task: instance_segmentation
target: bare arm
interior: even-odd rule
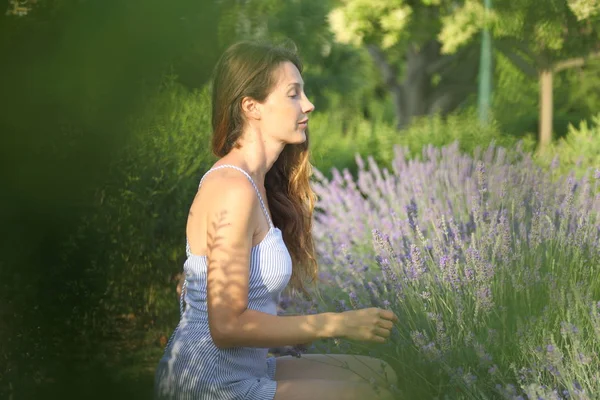
[[[208,261],[207,282],[207,300],[209,329],[214,342],[219,348],[238,347],[278,347],[310,342],[323,338],[342,337],[347,339],[383,343],[387,340],[398,317],[392,311],[374,308],[346,311],[342,313],[326,313],[301,316],[279,316],[248,309],[248,292],[252,239],[256,232],[267,233],[268,224],[258,204],[258,199],[253,188],[244,176],[221,175],[221,179],[214,181],[206,180],[203,187],[213,186],[205,195],[209,196],[205,204],[207,215],[207,247],[206,252]]]
[[[254,310],[247,309],[237,320],[231,331],[227,332],[222,342],[217,345],[221,347],[230,347],[239,346],[268,348],[312,342],[319,339],[330,338],[337,336],[339,314],[333,313],[327,313],[297,316],[276,316]]]
[[[208,209],[208,232],[207,247],[208,269],[207,289],[208,301],[208,316],[211,335],[216,345],[221,348],[245,346],[267,348],[311,342],[318,339],[337,336],[337,321],[341,314],[329,313],[300,316],[278,316],[254,310],[248,308],[248,291],[250,256],[254,231],[262,224],[266,225],[266,221],[258,202],[254,189],[244,176],[222,175],[220,182],[207,180],[204,187],[211,193],[211,199]]]

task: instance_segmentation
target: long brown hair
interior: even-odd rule
[[[293,63],[302,74],[303,67],[301,61],[294,49],[265,43],[243,41],[230,46],[221,57],[215,68],[212,86],[212,126],[213,130],[212,151],[218,157],[222,157],[229,153],[234,147],[239,148],[238,140],[242,132],[244,121],[241,105],[243,97],[250,97],[258,101],[264,101],[272,89],[275,83],[274,71],[284,62],[288,61]],[[274,225],[282,230],[284,241],[291,255],[293,263],[293,270],[290,282],[291,290],[300,291],[307,298],[311,298],[305,286],[305,281],[309,280],[317,286],[317,265],[312,234],[312,218],[316,196],[310,186],[309,181],[312,171],[309,159],[309,133],[306,129],[306,142],[299,144],[287,144],[265,177],[265,187]]]

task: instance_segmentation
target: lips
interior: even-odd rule
[[[308,119],[306,119],[301,121],[300,120],[299,124],[305,124],[305,126],[308,122]]]

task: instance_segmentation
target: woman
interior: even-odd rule
[[[187,259],[185,263],[185,310],[158,366],[155,387],[156,398],[195,399],[248,399],[263,400],[392,398],[389,392],[380,389],[380,398],[368,380],[387,386],[397,381],[393,370],[382,361],[368,357],[337,355],[305,355],[300,358],[286,356],[275,358],[267,357],[268,348],[311,342],[319,339],[336,337],[381,343],[385,342],[397,317],[390,311],[376,308],[299,316],[277,316],[277,305],[281,292],[289,284],[294,289],[308,295],[303,281],[316,281],[317,269],[311,232],[314,195],[309,185],[308,118],[314,107],[304,94],[301,62],[293,51],[271,45],[242,42],[232,46],[223,54],[215,69],[212,100],[213,152],[220,158],[202,179],[187,220]]]

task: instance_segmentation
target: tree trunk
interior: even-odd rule
[[[413,117],[427,114],[428,110],[427,96],[431,90],[430,76],[426,66],[440,56],[437,43],[433,41],[422,46],[410,45],[406,53],[404,68],[404,76],[400,84],[396,72],[396,68],[388,62],[383,51],[375,45],[367,45],[368,51],[382,75],[384,82],[392,97],[395,107],[398,129],[403,129],[409,125]]]
[[[475,48],[468,47],[456,54],[449,56],[440,54],[441,45],[436,40],[430,40],[421,45],[413,44],[409,45],[404,58],[404,75],[400,81],[396,72],[397,68],[389,63],[383,51],[376,45],[371,44],[367,45],[367,49],[375,64],[381,72],[383,80],[393,99],[397,122],[397,128],[402,129],[408,127],[414,117],[439,113],[443,115],[452,111],[477,87],[473,85],[478,69],[478,53]],[[433,85],[432,78],[435,74],[439,77],[440,83]]]
[[[405,69],[404,79],[402,85],[404,89],[405,97],[405,107],[406,111],[404,120],[400,121],[399,128],[403,128],[409,125],[413,117],[421,116],[427,114],[427,105],[426,100],[431,87],[430,76],[428,75],[426,67],[430,61],[432,51],[427,51],[429,46],[424,46],[419,50],[416,45],[410,45],[406,54]]]
[[[367,49],[375,64],[379,69],[382,75],[382,77],[387,89],[390,91],[394,105],[395,114],[398,122],[398,126],[400,126],[405,117],[405,113],[404,94],[403,87],[399,84],[396,76],[396,72],[387,60],[384,53],[375,45],[366,45]]]
[[[539,127],[539,148],[542,149],[547,147],[551,143],[553,126],[553,73],[552,69],[545,69],[540,72],[539,78],[540,84],[540,104]]]

